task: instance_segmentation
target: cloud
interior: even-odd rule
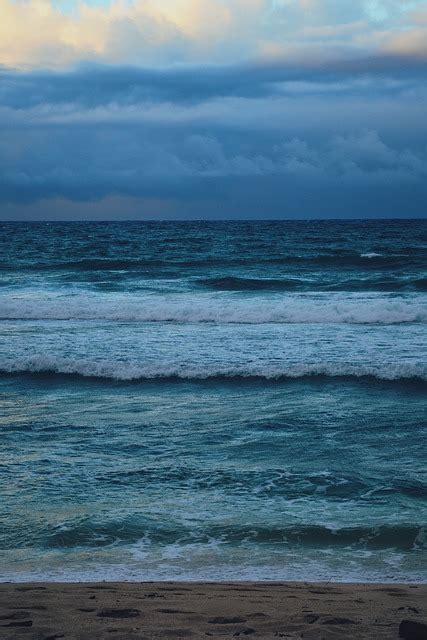
[[[416,184],[427,179],[427,149],[418,152],[394,148],[386,144],[375,131],[365,131],[346,136],[337,136],[314,145],[300,138],[283,139],[273,146],[265,142],[237,140],[232,146],[218,136],[188,134],[172,141],[167,138],[154,141],[133,131],[123,132],[101,130],[88,136],[84,131],[68,136],[55,134],[43,142],[43,158],[40,160],[40,137],[38,132],[27,137],[27,148],[22,147],[14,162],[11,156],[11,139],[3,138],[0,148],[1,155],[9,158],[9,167],[3,167],[0,188],[3,201],[23,200],[62,196],[74,200],[94,199],[111,195],[138,196],[151,198],[172,197],[191,199],[203,189],[208,190],[215,180],[220,182],[224,179],[281,176],[288,181],[291,190],[293,178],[301,178],[317,182],[335,182],[352,185],[375,184],[379,187],[395,182]]]
[[[150,64],[201,59],[224,59],[228,56],[244,56],[249,53],[244,41],[237,42],[239,31],[244,33],[246,42],[255,37],[259,19],[268,4],[267,0],[234,0],[230,3],[225,0],[135,0],[131,2],[115,0],[107,6],[96,6],[83,2],[76,4],[75,10],[64,14],[49,0],[0,0],[0,63],[8,66],[58,68],[73,64],[81,60],[102,60],[115,63],[126,62]]]
[[[425,116],[427,101],[427,5],[421,0],[187,0],[112,0],[103,6],[89,1],[68,0],[66,12],[51,0],[0,0],[0,109],[0,217],[5,218],[223,217],[398,216],[424,215],[427,198],[427,134]]]
[[[356,99],[365,94],[370,99],[376,94],[385,97],[411,91],[421,92],[427,72],[427,61],[408,55],[381,54],[369,57],[336,58],[328,61],[295,62],[278,60],[230,65],[185,65],[163,68],[126,66],[84,65],[72,72],[33,71],[24,73],[0,68],[0,109],[13,111],[16,116],[26,120],[68,122],[84,117],[93,121],[109,117],[113,120],[124,115],[148,117],[152,111],[171,110],[177,115],[181,105],[200,105],[216,99],[230,102],[243,98],[277,100],[301,96],[344,94]],[[95,107],[103,108],[96,112]]]
[[[64,13],[53,0],[0,0],[0,64],[22,68],[61,68],[75,65],[84,60],[117,64],[162,65],[177,63],[230,63],[252,58],[282,57],[314,60],[345,52],[373,55],[383,51],[398,53],[405,52],[426,57],[424,34],[425,1],[382,0],[355,0],[348,2],[337,0],[114,0],[103,6],[92,4],[89,0],[72,3],[72,9]]]
[[[268,0],[200,0],[148,0],[119,4],[115,0],[106,8],[84,4],[65,14],[54,9],[48,0],[0,0],[0,7],[10,9],[17,20],[25,11],[31,27],[15,23],[16,33],[28,28],[28,38],[10,38],[10,50],[0,36],[0,48],[21,60],[24,67],[30,59],[35,69],[0,68],[0,214],[1,218],[44,217],[206,217],[397,216],[424,215],[427,198],[427,131],[425,127],[427,58],[423,53],[421,38],[408,48],[408,35],[425,29],[423,7],[391,0],[387,3],[355,2],[351,4],[330,0],[283,0],[272,5]],[[153,60],[151,65],[111,65],[104,61],[136,58]],[[37,68],[42,60],[53,60],[58,68],[49,70]],[[66,71],[62,65],[93,57]],[[310,21],[302,22],[301,11],[310,11]],[[158,66],[161,61],[179,60],[180,64]],[[193,63],[196,55],[209,62]]]
[[[427,198],[427,133],[424,127],[427,93],[424,87],[425,69],[419,62],[393,56],[370,59],[370,73],[366,74],[366,60],[338,61],[313,67],[272,63],[166,69],[92,66],[72,72],[17,72],[4,70],[0,74],[0,187],[1,217],[64,217],[81,216],[104,217],[186,217],[309,216],[406,215],[424,215]]]
[[[384,50],[402,55],[417,56],[422,59],[427,58],[427,26],[422,28],[413,28],[398,34],[392,35],[387,37],[384,42]]]

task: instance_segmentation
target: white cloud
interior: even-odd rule
[[[246,39],[255,35],[258,19],[268,4],[267,0],[235,0],[231,3],[221,0],[135,0],[131,2],[115,0],[107,7],[92,6],[84,2],[80,2],[76,11],[65,14],[53,5],[51,0],[0,0],[0,64],[21,67],[61,67],[83,60],[95,59],[113,62],[145,63],[223,59],[234,49],[236,56],[238,47],[237,38],[239,30],[246,35]],[[249,53],[241,42],[243,55]]]
[[[310,58],[311,46],[317,47],[311,54],[318,58],[320,46],[327,54],[332,43],[348,47],[364,47],[368,53],[383,48],[387,51],[425,55],[425,20],[427,1],[386,0],[245,0],[113,0],[106,6],[92,5],[89,0],[79,2],[73,11],[62,12],[52,0],[0,0],[0,64],[17,67],[66,67],[88,59],[113,63],[150,64],[167,64],[179,62],[231,62],[259,56],[300,56],[304,51]]]
[[[389,34],[385,37],[383,47],[385,51],[402,55],[409,55],[423,58],[427,56],[427,26],[423,27],[411,28],[396,34]]]

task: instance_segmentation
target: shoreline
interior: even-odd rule
[[[406,638],[427,638],[427,635],[410,635],[412,629],[427,623],[427,584],[407,583],[243,582],[131,582],[61,583],[45,582],[23,583],[0,583],[0,638],[27,638],[42,639],[73,638],[77,640],[109,638],[120,640],[127,638],[155,639],[166,638],[279,638],[330,639],[334,638],[383,639],[399,638],[399,628]],[[409,626],[402,625],[402,621],[409,621]]]

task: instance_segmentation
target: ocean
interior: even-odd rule
[[[0,580],[247,580],[425,581],[427,577],[426,378],[426,255],[427,221],[380,221],[59,223],[1,223],[0,228],[0,528]]]

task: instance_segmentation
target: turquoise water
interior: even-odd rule
[[[0,493],[0,580],[45,579],[246,579],[425,580],[427,511],[425,390],[426,382],[425,222],[392,222],[69,224],[1,224],[0,355]]]

